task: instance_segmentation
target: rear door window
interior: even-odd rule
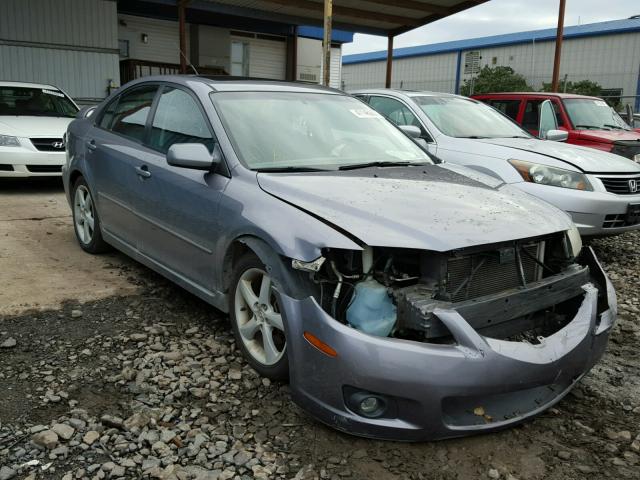
[[[502,99],[498,100],[488,100],[487,103],[509,117],[515,121],[518,115],[521,102],[519,99],[515,100],[507,99]]]
[[[124,92],[119,98],[115,107],[108,129],[114,132],[134,140],[142,143],[144,140],[146,123],[155,96],[158,88],[158,85],[143,85]],[[106,112],[101,121],[101,126],[104,119],[110,115]]]
[[[395,124],[398,125],[413,125],[422,129],[421,124],[414,114],[410,111],[408,107],[398,100],[386,97],[375,96],[371,96],[369,102],[370,106]]]
[[[195,99],[188,93],[181,89],[170,87],[164,87],[159,99],[152,124],[149,146],[154,149],[166,153],[173,143],[203,143],[212,153],[215,142],[207,121]]]

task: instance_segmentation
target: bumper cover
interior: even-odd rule
[[[20,177],[43,176],[61,176],[61,167],[64,165],[66,158],[65,152],[42,152],[35,149],[31,150],[21,147],[15,148],[4,148],[0,157],[0,177]]]
[[[618,215],[623,216],[627,213],[628,205],[632,203],[640,203],[640,195],[616,195],[605,191],[603,186],[601,190],[586,192],[524,182],[519,182],[512,185],[528,193],[541,198],[569,214],[583,236],[602,236],[615,235],[634,230],[640,229],[640,224],[617,227],[605,226],[609,217]],[[590,176],[589,179],[594,183],[601,181],[596,177]]]
[[[535,345],[481,337],[457,311],[440,309],[436,313],[455,337],[455,344],[443,345],[369,336],[334,320],[311,298],[297,300],[281,294],[288,338],[297,340],[288,342],[293,400],[322,422],[347,433],[370,437],[407,441],[433,440],[501,429],[533,417],[558,402],[603,355],[617,312],[615,292],[590,249],[585,249],[584,261],[589,265],[594,282],[583,285],[584,299],[574,318],[564,328]],[[371,392],[386,397],[393,406],[388,418],[366,418],[350,410],[345,404],[345,389]],[[339,352],[336,358],[326,356],[303,339],[306,330]],[[599,300],[608,304],[598,308]]]

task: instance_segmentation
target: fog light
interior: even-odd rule
[[[377,410],[380,408],[380,401],[375,397],[368,397],[360,402],[360,409],[364,414],[369,415],[373,414]]]
[[[345,398],[345,402],[349,409],[358,415],[369,418],[377,418],[386,417],[391,418],[395,416],[397,408],[392,400],[382,395],[349,387],[344,387]]]

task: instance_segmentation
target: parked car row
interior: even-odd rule
[[[459,164],[492,176],[551,203],[570,214],[583,236],[609,235],[640,228],[640,164],[628,159],[596,149],[577,146],[551,140],[566,140],[568,132],[559,130],[556,113],[551,102],[547,100],[537,104],[535,133],[539,134],[542,128],[545,141],[536,138],[506,116],[478,101],[464,97],[439,93],[398,91],[382,89],[352,92],[396,124],[414,126],[415,134],[431,152],[447,162]],[[607,107],[608,116],[614,111]]]
[[[599,172],[622,178],[638,171],[635,163],[611,155],[589,151],[534,138],[498,112],[475,101],[452,96],[384,91],[358,92],[365,102],[335,90],[282,82],[208,79],[196,76],[145,77],[125,85],[93,110],[83,110],[68,127],[63,182],[72,209],[76,239],[85,251],[96,254],[114,246],[228,314],[239,350],[260,375],[289,381],[293,400],[321,421],[352,434],[402,440],[446,438],[500,429],[533,417],[561,400],[602,356],[617,312],[615,291],[590,248],[583,248],[579,231],[567,214],[539,197],[549,196],[572,214],[586,214],[584,233],[612,233],[594,220],[605,197],[624,222],[633,221],[638,212],[618,205],[631,194],[607,192]],[[547,137],[561,136],[553,123],[541,122]]]

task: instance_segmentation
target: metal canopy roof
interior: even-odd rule
[[[527,31],[438,43],[399,48],[393,50],[393,59],[424,56],[461,51],[501,46],[514,45],[535,42],[556,41],[556,28]],[[631,18],[629,19],[617,20],[565,27],[563,36],[565,40],[569,39],[627,33],[640,32],[640,19]],[[377,51],[343,56],[343,65],[379,61],[384,61],[387,57],[387,51]]]
[[[355,32],[382,35],[396,35],[486,2],[486,0],[333,0],[333,27]],[[294,25],[323,25],[323,0],[193,0],[188,3],[188,8],[215,11],[224,14],[278,22],[284,22]]]

